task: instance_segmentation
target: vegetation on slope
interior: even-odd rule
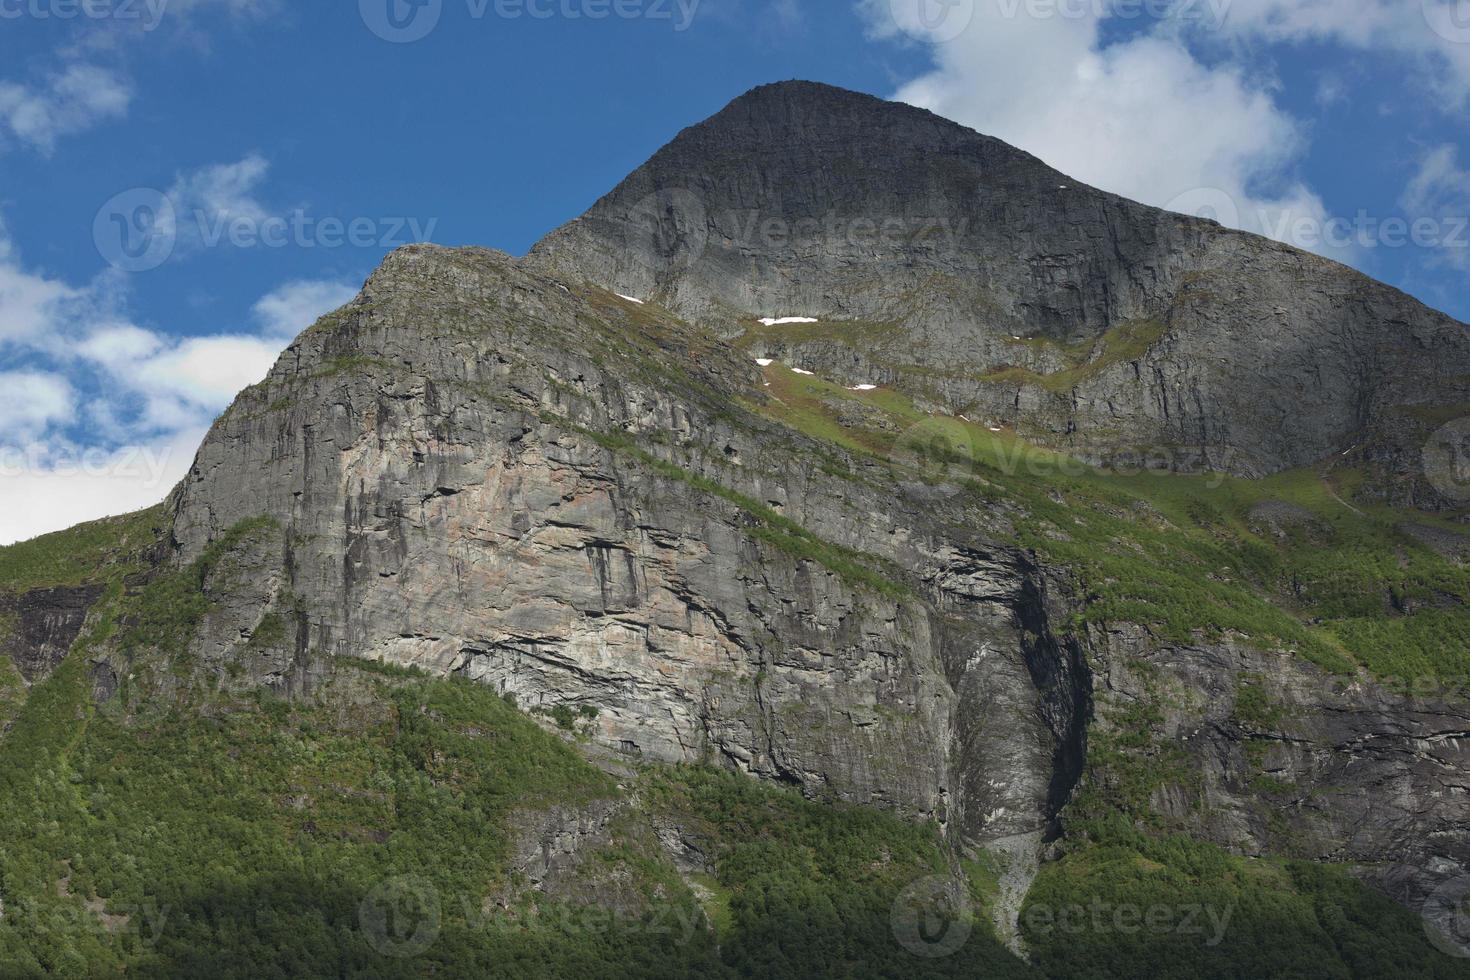
[[[1454,959],[1432,946],[1418,917],[1356,881],[1341,869],[1309,863],[1243,859],[1187,837],[1152,838],[1116,820],[1110,835],[1043,867],[1028,895],[1019,921],[1035,966],[1048,976],[1087,980],[1143,976],[1172,980],[1226,980],[1241,977],[1306,978],[1396,978],[1426,980],[1470,977],[1470,962]]]
[[[131,596],[112,588],[70,657],[36,688],[0,744],[0,790],[8,815],[0,825],[0,975],[7,976],[585,976],[892,976],[912,961],[889,921],[909,883],[949,871],[937,832],[868,810],[820,805],[747,778],[697,769],[651,769],[618,783],[486,687],[350,660],[339,662],[330,683],[306,700],[287,702],[268,695],[228,696],[164,685],[145,691],[151,660],[173,658],[209,607],[201,586],[211,569],[266,525],[252,521],[234,529],[190,567],[161,573]],[[540,894],[513,870],[520,813],[638,799],[578,877],[590,889],[584,900]],[[947,959],[934,975],[963,977],[1032,975],[975,921],[967,957]],[[682,875],[652,839],[647,813],[657,811],[662,825],[686,826],[712,865],[708,875]],[[99,706],[93,705],[89,657],[106,649],[129,650],[140,681]],[[597,882],[609,882],[618,901],[600,909]]]
[[[1464,535],[1443,518],[1351,499],[1354,474],[1345,469],[1298,470],[1255,482],[1217,474],[1187,475],[1150,471],[1119,473],[1096,469],[963,418],[928,414],[894,390],[853,391],[773,363],[766,371],[773,400],[760,410],[798,431],[907,468],[919,476],[961,482],[973,496],[977,520],[1079,574],[1090,595],[1080,626],[1088,622],[1136,622],[1175,640],[1236,634],[1259,645],[1291,650],[1335,673],[1364,667],[1380,677],[1408,684],[1426,678],[1458,685],[1470,679],[1470,566],[1435,550],[1405,529],[1409,525],[1425,525],[1457,538]]]

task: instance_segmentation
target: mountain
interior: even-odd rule
[[[414,246],[391,253],[353,302],[309,327],[212,428],[189,474],[161,508],[0,550],[0,723],[0,786],[17,815],[0,834],[0,973],[487,975],[1464,976],[1458,902],[1470,888],[1470,609],[1464,508],[1419,466],[1424,428],[1463,402],[1464,327],[1327,260],[1084,188],[1016,150],[917,110],[806,82],[759,88],[673,142],[587,213],[518,259],[488,250]],[[1149,450],[1171,467],[1097,468]]]
[[[725,332],[763,317],[810,316],[831,325],[792,340],[778,331],[755,346],[847,383],[882,380],[935,408],[983,416],[1014,427],[1028,439],[1106,464],[1161,463],[1259,477],[1345,453],[1375,469],[1380,491],[1425,508],[1455,505],[1417,475],[1429,412],[1470,403],[1470,336],[1464,325],[1340,264],[1208,221],[1150,208],[1080,184],[1020,150],[918,109],[820,85],[796,82],[758,88],[679,136],[590,210],[537,245],[532,260],[634,296],[651,297],[694,322]]]

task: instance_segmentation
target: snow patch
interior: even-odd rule
[[[756,358],[755,362],[762,367],[767,367],[774,363],[774,360],[769,358]]]
[[[849,390],[860,391],[869,391],[876,390],[877,385],[869,384],[861,384],[850,387]]]
[[[634,297],[625,295],[620,293],[615,293],[618,297],[632,303],[639,305],[645,305],[645,301]]]
[[[761,318],[759,322],[766,326],[772,326],[801,323],[815,323],[819,322],[816,318],[804,317],[792,317],[770,318]]]
[[[811,376],[813,372],[806,370],[798,368],[792,368],[793,372],[797,374],[802,375]]]

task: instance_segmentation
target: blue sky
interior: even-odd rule
[[[1322,251],[1470,320],[1470,126],[1470,0],[520,0],[0,0],[0,543],[159,500],[184,471],[207,424],[311,318],[348,299],[390,246],[420,239],[524,251],[542,234],[581,211],[677,132],[758,83],[806,77],[917,103],[1026,148],[1082,180],[1162,206],[1201,213]]]

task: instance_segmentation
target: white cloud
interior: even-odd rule
[[[1281,43],[1329,43],[1364,51],[1381,51],[1397,56],[1452,109],[1462,108],[1470,91],[1470,25],[1463,18],[1463,0],[1230,0],[1228,15],[1221,26],[1220,37]]]
[[[100,122],[125,116],[132,98],[132,86],[120,75],[108,69],[89,64],[73,64],[49,78],[43,86],[29,86],[11,82],[0,83],[0,125],[17,139],[49,156],[60,137],[85,130]]]
[[[23,270],[15,259],[13,248],[0,224],[0,344],[9,341],[42,337],[51,331],[63,305],[76,298],[77,292],[60,281]]]
[[[1470,271],[1470,182],[1470,172],[1460,166],[1457,147],[1446,144],[1434,148],[1425,154],[1418,169],[1406,186],[1399,201],[1411,221],[1433,221],[1434,237],[1426,244],[1436,248],[1437,262]]]
[[[289,341],[314,319],[350,300],[356,291],[342,283],[319,281],[293,281],[264,296],[253,308],[259,332],[172,338],[121,321],[106,322],[92,329],[75,348],[76,354],[103,370],[114,384],[143,402],[138,423],[148,430],[174,430],[204,425],[228,404],[239,391],[262,380]]]
[[[1154,33],[1111,44],[1103,43],[1103,20],[1077,7],[1070,15],[1030,16],[1023,5],[977,3],[973,21],[954,40],[932,46],[936,69],[902,86],[896,97],[958,121],[1031,152],[1067,174],[1110,191],[1157,206],[1194,211],[1196,202],[1210,202],[1218,220],[1266,235],[1295,228],[1297,218],[1321,220],[1326,212],[1320,198],[1290,173],[1305,144],[1299,122],[1275,105],[1272,94],[1229,63],[1210,67],[1197,60],[1178,37]],[[881,36],[896,31],[887,0],[867,0],[862,4]],[[917,25],[905,24],[906,33],[918,32]]]
[[[19,447],[0,447],[0,546],[107,516],[131,512],[158,503],[187,472],[206,429],[200,428],[176,432],[156,440],[127,447],[77,452],[67,448],[35,444]]]
[[[174,233],[179,247],[187,249],[197,248],[228,240],[229,227],[235,222],[243,222],[259,228],[273,213],[255,197],[255,191],[269,171],[269,161],[257,154],[252,154],[234,163],[211,165],[178,176],[166,195],[172,206],[176,228],[160,230],[164,233]]]
[[[342,282],[291,280],[263,297],[252,306],[252,321],[230,332],[188,337],[172,336],[137,325],[126,313],[125,277],[109,274],[78,288],[26,269],[0,227],[0,350],[45,367],[0,372],[0,544],[156,503],[183,474],[211,420],[245,387],[261,380],[293,336],[319,316],[349,301],[356,291]],[[228,202],[243,184],[226,176],[198,183],[202,198]],[[85,446],[76,442],[85,429]]]
[[[267,336],[292,338],[321,316],[342,306],[355,297],[357,290],[345,283],[320,281],[294,281],[286,284],[261,299],[254,305],[254,314]]]
[[[61,375],[40,371],[0,371],[0,428],[10,439],[22,439],[34,436],[54,423],[71,421],[75,410],[75,395],[70,384]]]

